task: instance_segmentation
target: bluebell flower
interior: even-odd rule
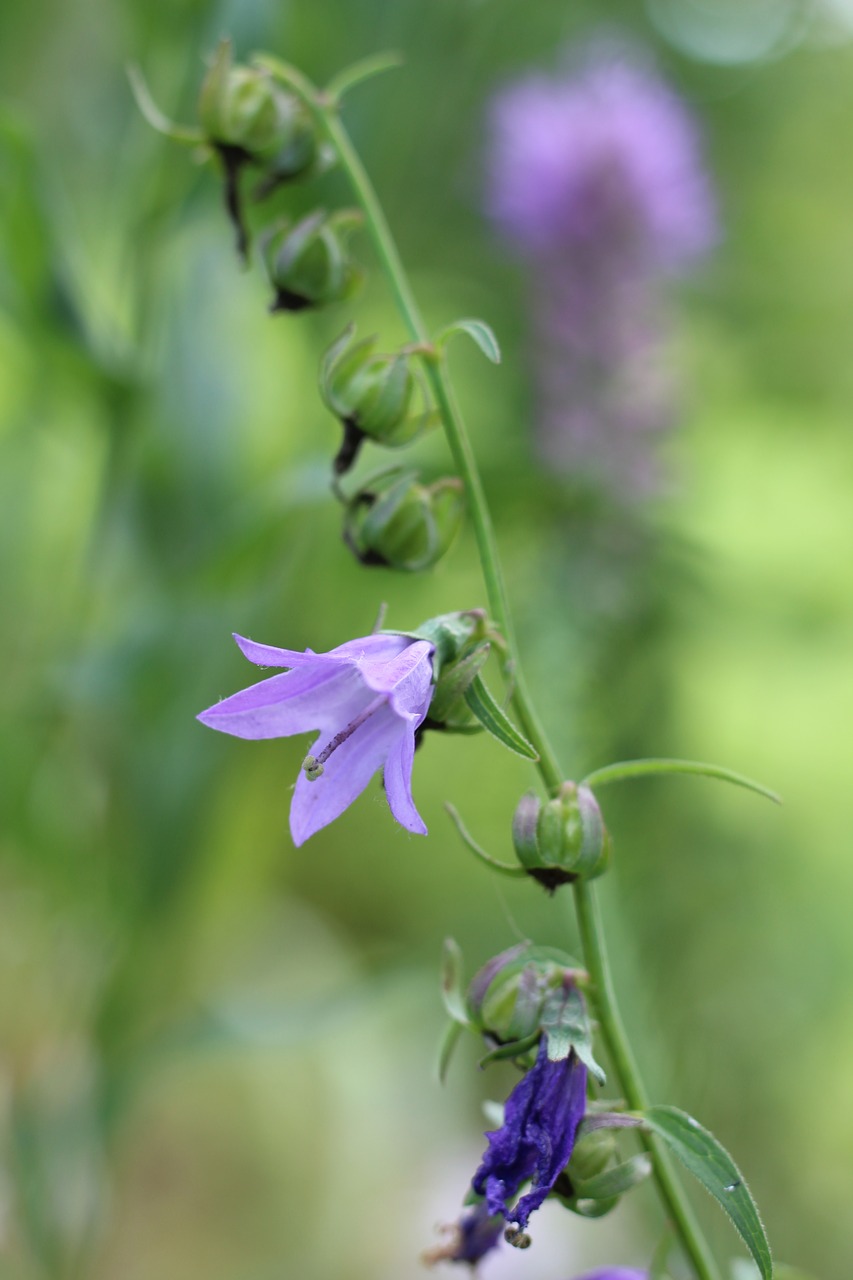
[[[426,827],[414,804],[411,785],[416,731],[425,719],[433,693],[433,644],[404,634],[375,634],[344,643],[326,654],[279,649],[234,636],[245,657],[259,666],[289,668],[223,700],[201,713],[197,719],[210,727],[241,738],[259,740],[319,731],[296,784],[290,814],[290,828],[296,846],[338,817],[360,794],[381,767],[389,806],[396,821],[413,833],[426,834]]]
[[[523,1231],[532,1212],[540,1207],[570,1159],[578,1127],[585,1112],[587,1071],[573,1050],[564,1058],[554,1061],[548,1057],[547,1039],[543,1036],[540,1041],[536,1062],[515,1087],[506,1102],[503,1123],[499,1129],[487,1133],[488,1147],[471,1183],[474,1193],[484,1196],[488,1213],[502,1216]],[[531,1188],[516,1201],[519,1190],[529,1180]]]

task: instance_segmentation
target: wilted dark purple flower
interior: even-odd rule
[[[425,718],[433,692],[433,644],[406,635],[378,634],[346,642],[328,653],[298,652],[259,644],[235,635],[235,639],[245,656],[257,665],[290,668],[219,702],[198,716],[202,723],[226,733],[253,740],[288,736],[320,730],[297,781],[290,813],[290,827],[296,846],[338,817],[359,796],[378,769],[383,768],[385,790],[393,816],[408,830],[423,835],[427,830],[412,800],[411,783],[416,731]]]
[[[523,1230],[532,1212],[541,1206],[571,1156],[578,1127],[584,1114],[586,1099],[586,1069],[572,1049],[567,1057],[555,1061],[549,1060],[545,1036],[540,1041],[536,1062],[514,1088],[505,1105],[504,1122],[500,1128],[487,1134],[489,1145],[471,1183],[474,1192],[485,1197],[486,1210],[493,1215],[499,1214]],[[515,1203],[515,1198],[526,1181],[531,1183],[530,1189]]]
[[[714,201],[701,159],[696,129],[682,102],[636,54],[599,44],[575,70],[553,77],[535,75],[509,86],[498,95],[492,107],[487,207],[497,226],[529,264],[539,407],[537,446],[545,462],[616,489],[641,492],[653,486],[656,468],[651,443],[674,417],[674,383],[666,368],[667,327],[662,307],[660,277],[688,266],[714,243],[716,232]]]

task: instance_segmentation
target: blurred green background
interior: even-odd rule
[[[496,509],[530,682],[574,773],[631,754],[674,754],[721,761],[781,790],[785,808],[697,779],[639,783],[604,796],[617,862],[603,889],[625,1013],[656,1099],[684,1106],[717,1133],[745,1169],[778,1256],[826,1280],[848,1280],[853,1237],[848,1210],[853,1108],[849,1085],[853,794],[853,436],[853,172],[847,146],[853,109],[853,21],[843,4],[442,0],[111,0],[35,0],[0,8],[0,574],[3,601],[0,769],[1,1274],[17,1279],[237,1280],[417,1277],[437,1223],[452,1220],[482,1147],[481,1097],[502,1095],[511,1077],[477,1073],[475,1045],[464,1045],[442,1092],[433,1075],[441,1017],[435,968],[444,935],[457,937],[472,968],[521,936],[573,947],[569,903],[494,880],[459,845],[441,807],[453,799],[482,844],[506,858],[509,816],[531,775],[490,740],[431,740],[418,756],[414,794],[431,830],[424,842],[393,826],[377,785],[335,825],[296,852],[286,831],[289,794],[305,742],[244,743],[202,730],[193,714],[252,678],[229,634],[321,650],[368,631],[383,599],[394,627],[483,602],[470,535],[425,579],[358,569],[341,543],[327,466],[339,434],[315,393],[318,356],[353,314],[387,346],[403,336],[377,272],[353,307],[271,320],[262,279],[237,267],[213,175],[144,125],[131,100],[123,65],[140,62],[163,109],[189,120],[207,52],[229,31],[240,54],[265,46],[321,79],[376,49],[401,48],[407,66],[352,95],[346,117],[375,178],[431,324],[474,313],[493,324],[506,354],[497,371],[460,343],[453,368]],[[480,215],[484,111],[491,92],[605,23],[633,32],[701,117],[725,233],[707,268],[673,299],[688,405],[669,447],[668,494],[631,512],[582,508],[531,464],[524,280]],[[602,1223],[584,1223],[546,1205],[532,1250],[488,1263],[485,1276],[564,1280],[597,1261],[646,1262],[658,1219],[646,1191]],[[697,1205],[724,1257],[739,1245],[710,1202]],[[334,173],[296,202],[342,198]],[[444,465],[436,438],[421,450],[428,464]]]

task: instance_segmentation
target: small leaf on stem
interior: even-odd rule
[[[465,692],[465,700],[469,708],[487,731],[511,750],[524,758],[535,761],[539,758],[535,749],[515,727],[487,689],[481,677],[477,675]]]
[[[492,329],[486,322],[473,318],[466,318],[454,322],[443,330],[436,340],[435,346],[440,350],[444,348],[452,337],[459,333],[467,334],[475,343],[486,357],[494,364],[499,364],[501,360],[500,347]]]

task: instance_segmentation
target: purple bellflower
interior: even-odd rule
[[[338,817],[361,793],[375,773],[382,767],[387,799],[394,817],[408,831],[426,835],[426,827],[413,802],[411,784],[416,731],[425,719],[433,693],[433,644],[403,634],[376,634],[346,642],[327,653],[293,651],[259,644],[235,635],[235,640],[246,657],[258,666],[288,668],[287,672],[271,676],[217,703],[197,716],[202,723],[220,731],[253,741],[319,731],[296,784],[290,814],[291,835],[297,846]]]
[[[555,76],[532,75],[506,87],[494,100],[491,113],[487,208],[497,228],[525,261],[529,278],[537,399],[535,448],[548,467],[571,472],[608,490],[639,496],[657,487],[655,444],[676,417],[677,386],[669,370],[669,327],[663,300],[662,279],[688,268],[716,239],[716,212],[710,184],[701,160],[697,130],[683,103],[634,50],[598,41],[576,65]]]
[[[504,1120],[500,1129],[487,1133],[488,1147],[471,1183],[474,1192],[485,1197],[486,1210],[491,1215],[500,1215],[523,1231],[532,1212],[540,1207],[569,1161],[586,1104],[586,1069],[573,1050],[564,1058],[554,1061],[548,1058],[546,1037],[542,1035],[535,1064],[516,1085],[506,1102]],[[515,1196],[528,1180],[531,1188],[515,1203]]]

